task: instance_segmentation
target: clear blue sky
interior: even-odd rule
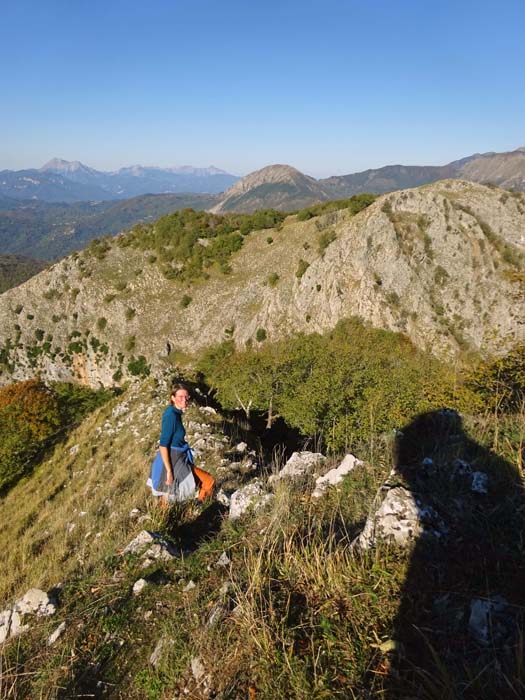
[[[521,0],[492,1],[484,0],[376,0],[3,0],[0,28],[0,168],[39,167],[53,155],[107,170],[131,164],[217,166],[241,175],[271,163],[288,163],[313,176],[348,173],[392,163],[439,164],[476,152],[510,150],[525,143],[525,3]]]

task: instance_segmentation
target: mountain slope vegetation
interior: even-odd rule
[[[65,259],[15,290],[8,290],[0,298],[2,382],[26,378],[38,372],[52,380],[77,379],[95,386],[106,385],[164,366],[171,352],[192,352],[231,338],[238,347],[281,338],[294,331],[307,332],[331,330],[340,319],[358,316],[376,327],[405,332],[415,345],[443,357],[474,351],[491,354],[518,343],[523,316],[523,229],[525,201],[522,195],[453,180],[384,196],[370,205],[370,198],[349,200],[342,208],[312,209],[287,216],[272,212],[225,220],[216,215],[190,212],[173,215],[118,236],[93,242],[87,250]]]

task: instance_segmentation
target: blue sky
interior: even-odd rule
[[[137,163],[145,165],[213,165],[241,175],[271,163],[288,163],[316,177],[353,172],[392,163],[439,165],[475,152],[510,150],[525,143],[525,2],[509,0],[502,4],[485,0],[428,1],[280,0],[73,0],[3,0],[0,28],[0,168],[38,167],[55,155],[106,170]]]

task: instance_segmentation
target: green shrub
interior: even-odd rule
[[[298,279],[301,279],[304,274],[310,265],[310,264],[303,259],[299,259],[298,266],[295,275]]]
[[[102,331],[103,330],[106,328],[107,324],[107,319],[104,317],[100,317],[99,319],[98,317],[96,324],[98,329]]]
[[[272,288],[276,286],[280,278],[278,274],[274,272],[268,276],[268,285]]]
[[[190,305],[192,301],[192,297],[187,294],[184,294],[180,301],[180,305],[182,308],[186,308]]]
[[[259,327],[256,332],[256,339],[258,343],[265,341],[267,337],[267,334],[265,329],[261,327]]]
[[[440,286],[443,286],[449,278],[449,276],[447,272],[442,266],[438,265],[435,269],[434,276],[434,282]]]
[[[320,255],[324,255],[327,248],[332,242],[336,240],[337,236],[334,229],[328,229],[321,233],[318,240],[318,250]]]
[[[112,380],[117,383],[120,382],[123,376],[122,370],[120,368],[116,370],[112,376]]]
[[[142,377],[147,377],[150,373],[150,367],[146,359],[142,354],[137,358],[133,358],[129,361],[127,366],[128,370],[132,375]]]
[[[387,331],[374,329],[355,318],[340,322],[332,332],[325,334],[297,335],[253,349],[238,351],[230,344],[223,344],[204,353],[199,363],[199,368],[224,408],[232,408],[251,405],[254,412],[267,415],[270,423],[276,413],[305,436],[320,438],[330,450],[348,450],[357,442],[404,425],[416,414],[446,405],[459,410],[472,409],[480,403],[471,388],[462,385],[451,367],[443,365],[430,355],[417,350],[405,336]]]
[[[126,321],[130,321],[131,320],[135,317],[136,313],[135,309],[131,307],[127,307],[125,311],[125,317]]]

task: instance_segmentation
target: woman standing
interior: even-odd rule
[[[170,397],[170,405],[166,409],[162,417],[162,426],[159,451],[153,463],[150,477],[147,482],[155,496],[160,496],[163,507],[167,507],[168,501],[183,500],[192,496],[196,487],[200,488],[198,498],[201,502],[212,496],[215,480],[210,474],[194,465],[191,449],[185,439],[185,431],[182,420],[182,415],[189,401],[189,391],[182,383],[172,386]]]

